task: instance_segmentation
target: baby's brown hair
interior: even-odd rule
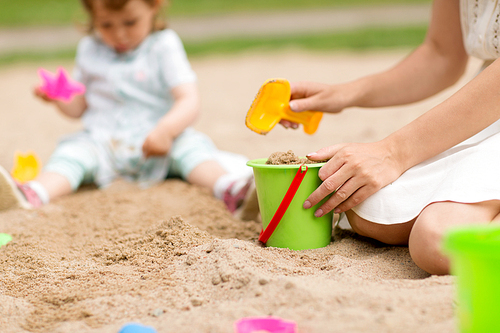
[[[94,4],[99,1],[103,4],[105,8],[110,10],[117,11],[121,10],[130,0],[81,0],[82,3],[85,9],[91,17],[91,21],[88,27],[88,32],[93,32],[92,16],[94,9]],[[164,15],[161,15],[162,10],[160,13],[155,19],[152,29],[155,31],[162,30],[167,28],[167,23]],[[162,7],[166,1],[158,0],[140,0],[153,7],[159,2]]]

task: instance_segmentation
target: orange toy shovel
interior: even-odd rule
[[[303,125],[305,133],[310,134],[315,133],[323,116],[322,112],[313,111],[295,112],[290,109],[289,104],[291,94],[289,81],[282,79],[270,79],[263,84],[257,94],[246,116],[246,126],[252,130],[260,134],[266,134],[273,129],[275,125],[279,123],[281,119],[288,120],[295,123],[299,123]]]

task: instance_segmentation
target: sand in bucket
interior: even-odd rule
[[[500,273],[500,225],[495,224],[487,225],[473,225],[456,227],[448,231],[444,237],[443,246],[444,251],[449,255],[451,273],[456,276],[456,289],[457,315],[460,332],[500,332],[500,322],[498,318],[498,309],[500,309],[500,287],[499,283]]]
[[[325,163],[316,163],[314,164],[306,164],[307,170],[291,202],[276,228],[266,243],[267,246],[299,250],[319,248],[327,246],[331,241],[333,212],[331,212],[319,218],[314,216],[315,210],[323,203],[308,209],[301,207],[309,195],[322,183],[317,172]],[[254,175],[263,228],[266,229],[281,203],[301,165],[274,165],[266,164],[267,158],[250,160],[247,164],[253,168]]]

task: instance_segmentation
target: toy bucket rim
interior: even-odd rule
[[[265,158],[260,158],[258,159],[254,159],[247,162],[247,166],[259,168],[278,169],[296,169],[300,168],[301,164],[287,164],[277,165],[265,164],[265,162],[269,159]],[[317,168],[321,167],[326,164],[326,162],[322,162],[320,163],[308,163],[304,164],[305,166],[306,164],[308,168]],[[306,158],[304,157],[299,157],[302,158]]]
[[[445,234],[442,246],[444,251],[447,253],[479,253],[497,256],[500,256],[500,225],[495,225],[488,224],[484,225],[469,225],[453,227]]]

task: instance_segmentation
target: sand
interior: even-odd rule
[[[301,333],[342,332],[455,332],[453,276],[431,276],[413,264],[406,247],[387,246],[355,235],[349,229],[335,227],[332,244],[324,248],[301,251],[263,247],[256,241],[261,228],[258,221],[243,222],[234,217],[208,191],[177,180],[170,180],[148,189],[140,189],[121,180],[105,191],[88,187],[37,210],[14,209],[0,213],[0,232],[12,234],[14,240],[0,249],[0,332],[117,332],[125,323],[136,322],[152,326],[159,332],[231,333],[233,323],[241,317],[272,315],[296,321]],[[307,53],[291,49],[277,53],[244,53],[232,56],[191,59],[199,78],[202,97],[203,114],[195,127],[211,136],[220,149],[246,154],[249,158],[267,158],[272,152],[292,150],[301,156],[327,145],[347,141],[367,142],[379,139],[413,119],[455,91],[464,81],[434,98],[409,106],[372,110],[352,109],[337,115],[325,115],[316,134],[310,136],[301,131],[277,127],[264,137],[247,129],[244,124],[245,115],[260,85],[268,78],[281,77],[291,80],[316,80],[326,82],[339,82],[387,68],[403,58],[408,50],[360,54],[340,53]],[[38,81],[36,69],[40,66],[54,71],[60,64],[71,69],[72,63],[23,64],[0,68],[0,164],[10,170],[15,150],[34,150],[45,162],[60,136],[80,128],[80,122],[65,119],[50,106],[35,99],[30,90]],[[478,67],[478,61],[471,61],[466,77],[470,78]]]
[[[273,165],[289,165],[308,164],[312,164],[321,163],[329,160],[321,161],[314,161],[307,158],[298,156],[291,150],[285,152],[273,152],[267,159],[266,164]]]

